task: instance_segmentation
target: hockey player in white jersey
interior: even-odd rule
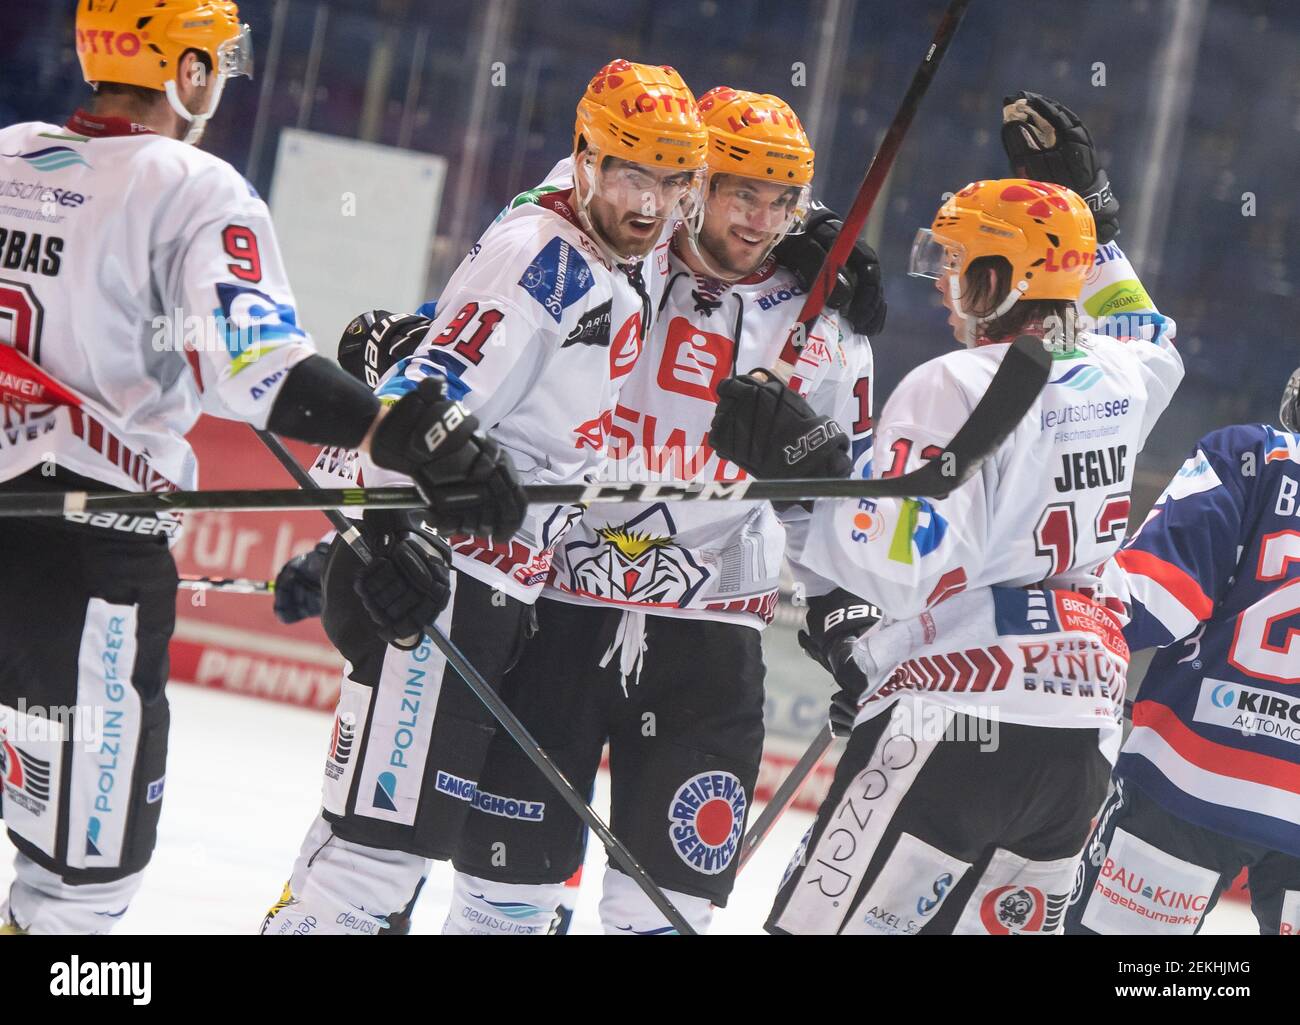
[[[1033,933],[1059,929],[1078,855],[1102,799],[1117,746],[1128,654],[1117,620],[1098,591],[1098,569],[1118,548],[1125,534],[1134,460],[1183,373],[1167,321],[1156,314],[1113,237],[1116,207],[1079,119],[1055,102],[1029,94],[1008,102],[1005,143],[1020,174],[1051,175],[1092,198],[1108,236],[1099,250],[1090,204],[1060,184],[1023,178],[973,182],[947,200],[914,245],[911,273],[935,278],[961,350],[933,360],[906,375],[876,423],[875,473],[889,477],[938,457],[985,390],[1011,340],[1024,335],[1042,338],[1054,356],[1053,376],[1027,416],[976,476],[943,499],[817,502],[801,558],[808,567],[877,601],[887,618],[858,637],[846,629],[829,648],[827,662],[860,709],[827,799],[782,883],[767,924],[771,932],[798,934]],[[1096,317],[1120,309],[1131,316],[1121,339],[1077,329],[1075,301]],[[750,414],[719,405],[719,419]]]
[[[511,532],[522,518],[523,500],[507,459],[433,383],[384,412],[372,393],[315,352],[297,317],[266,206],[232,166],[181,141],[196,141],[230,77],[251,72],[249,38],[234,3],[217,0],[82,0],[77,7],[77,53],[96,100],[64,125],[31,122],[0,129],[0,385],[4,422],[0,440],[0,486],[5,490],[169,491],[196,487],[198,468],[185,436],[202,410],[304,440],[367,449],[376,462],[411,475],[433,504],[427,517],[444,528]],[[4,820],[18,851],[16,877],[3,911],[8,928],[38,933],[105,933],[126,909],[154,847],[165,777],[168,713],[164,690],[178,576],[166,542],[179,528],[174,518],[107,514],[7,521],[0,535],[0,741]],[[472,501],[449,509],[439,498],[444,483]],[[378,610],[406,589],[400,577],[394,594],[369,596]],[[388,553],[380,551],[375,573],[396,573]]]
[[[612,781],[611,827],[697,932],[707,929],[713,905],[725,906],[734,881],[737,852],[763,749],[763,667],[760,634],[776,610],[786,528],[768,502],[686,503],[658,502],[589,508],[558,545],[549,583],[537,606],[538,632],[504,682],[502,694],[579,790],[592,786],[608,739]],[[700,107],[710,134],[706,202],[696,218],[679,226],[665,257],[669,278],[645,352],[624,385],[607,426],[611,457],[604,476],[618,480],[741,480],[747,469],[716,456],[706,440],[717,396],[737,373],[775,361],[792,327],[803,295],[794,273],[777,265],[772,251],[790,231],[799,232],[809,209],[814,153],[794,111],[780,98],[718,87],[700,97]],[[584,828],[507,736],[496,737],[478,779],[472,812],[454,861],[458,871],[445,933],[514,934],[548,933],[567,879],[582,862]],[[850,471],[849,439],[863,471],[870,457],[870,346],[848,318],[828,311],[809,340],[823,355],[807,381],[809,414],[838,427],[841,446],[826,446],[803,461],[798,474],[842,476]],[[605,872],[601,916],[606,932],[617,936],[671,933],[669,923],[627,876],[610,865]],[[885,311],[877,282],[859,280],[856,287],[872,301],[856,305],[877,326]],[[814,595],[832,588],[818,578],[804,581]]]
[[[518,201],[486,231],[447,283],[423,342],[379,383],[379,398],[389,401],[435,378],[492,430],[527,483],[572,483],[593,477],[602,464],[619,391],[638,362],[667,269],[659,259],[646,259],[699,200],[707,137],[694,97],[674,69],[614,60],[595,74],[578,105],[573,154],[578,177],[572,188],[538,191]],[[420,622],[395,622],[377,638],[350,585],[357,560],[338,542],[325,573],[323,625],[348,662],[326,772],[323,812],[312,825],[285,891],[262,925],[264,934],[380,934],[413,898],[430,859],[451,857],[470,809],[487,796],[475,789],[495,726],[487,711],[426,640],[407,651],[391,642],[420,631]],[[518,658],[534,620],[532,607],[547,577],[555,552],[580,509],[532,506],[519,532],[490,542],[461,532],[449,536],[454,568],[450,602],[437,622],[493,687]],[[363,458],[346,464],[373,486],[390,480]],[[409,322],[383,318],[373,328],[377,344]],[[369,517],[373,530],[403,530],[388,517]]]
[[[1295,687],[1300,684],[1300,380],[1299,368],[1287,384],[1280,410],[1281,431],[1267,424],[1232,425],[1206,434],[1167,486],[1144,523],[1116,557],[1115,591],[1126,607],[1125,637],[1133,651],[1158,646],[1133,706],[1133,726],[1115,766],[1115,788],[1083,853],[1065,924],[1065,933],[1189,935],[1198,932],[1225,889],[1246,869],[1252,908],[1262,934],[1300,935],[1300,816]]]

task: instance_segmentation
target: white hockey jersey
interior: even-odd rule
[[[609,430],[610,460],[603,477],[620,481],[699,480],[735,481],[747,477],[744,470],[714,454],[707,440],[720,383],[729,376],[774,365],[801,308],[803,293],[790,273],[769,260],[753,276],[733,285],[695,275],[679,257],[674,244],[669,256],[669,284],[644,354],[618,396]],[[592,506],[558,546],[547,597],[587,604],[612,604],[652,614],[742,623],[762,629],[775,614],[787,531],[768,501],[700,503],[658,502]],[[804,392],[816,412],[834,417],[852,441],[856,473],[869,476],[871,454],[870,345],[833,312],[821,318],[803,351]],[[797,578],[815,595],[834,586],[793,568]],[[798,507],[786,516],[795,530],[807,524],[807,514]]]
[[[184,437],[202,412],[264,426],[280,386],[291,367],[315,352],[310,339],[300,328],[266,205],[232,166],[212,155],[117,118],[100,118],[79,111],[65,127],[37,122],[0,129],[0,343],[0,392],[4,421],[0,437],[0,481],[9,480],[52,458],[61,467],[129,492],[192,489],[197,485],[196,459]]]
[[[631,268],[611,266],[578,224],[569,189],[533,193],[512,206],[487,230],[455,272],[440,297],[434,323],[414,354],[391,368],[377,389],[381,400],[396,400],[430,374],[447,380],[450,396],[460,399],[509,454],[524,484],[560,484],[592,480],[604,461],[619,390],[636,364],[666,273],[667,236],[646,260]],[[572,506],[531,507],[520,531],[509,541],[492,543],[473,537],[452,537],[454,567],[523,601],[535,601],[548,574],[555,548],[580,511]],[[403,479],[361,457],[359,469],[366,483],[375,486]]]
[[[1156,313],[1122,252],[1113,243],[1102,248],[1080,305],[1124,310],[1123,339],[1084,332],[1076,352],[1055,362],[1048,385],[1010,437],[970,481],[942,500],[891,499],[817,502],[801,559],[808,567],[877,602],[887,619],[859,642],[858,654],[872,683],[886,682],[863,709],[864,717],[878,713],[900,689],[914,690],[939,703],[992,708],[1006,721],[1043,725],[1116,727],[1128,654],[1114,616],[1097,602],[1100,567],[1116,553],[1127,532],[1134,461],[1182,377],[1182,362],[1173,346],[1173,323]],[[989,384],[1008,346],[1004,343],[948,353],[910,372],[890,397],[877,424],[874,463],[877,476],[898,475],[935,456],[963,424]]]

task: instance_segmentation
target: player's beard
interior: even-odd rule
[[[614,253],[634,259],[644,257],[650,253],[663,230],[663,221],[657,218],[644,218],[649,227],[643,231],[632,230],[632,222],[639,219],[631,214],[617,212],[605,203],[593,199],[589,209],[593,225]]]
[[[724,227],[720,233],[705,225],[700,231],[699,244],[703,257],[714,270],[725,275],[728,280],[739,280],[748,277],[757,271],[772,249],[772,235],[763,233],[753,232],[731,226]],[[732,231],[741,231],[753,238],[760,239],[756,245],[745,245],[741,239],[732,236]]]

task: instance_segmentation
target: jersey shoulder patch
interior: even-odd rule
[[[1300,464],[1300,434],[1276,430],[1271,427],[1259,425],[1263,432],[1264,458],[1265,464],[1286,462]]]
[[[589,292],[594,283],[594,273],[577,245],[556,234],[543,244],[524,269],[517,283],[523,291],[539,304],[557,325],[562,321],[566,309],[578,302]]]

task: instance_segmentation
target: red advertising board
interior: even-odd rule
[[[286,627],[275,619],[270,596],[181,589],[177,605],[177,626],[171,647],[171,677],[176,680],[331,711],[337,698],[342,660],[328,642],[316,618]],[[188,513],[184,531],[173,551],[181,575],[273,579],[284,561],[311,548],[331,528],[320,512],[233,513]],[[198,456],[202,489],[294,487],[292,480],[246,425],[204,416],[188,437]],[[289,443],[301,463],[308,466],[316,455],[313,446]]]

